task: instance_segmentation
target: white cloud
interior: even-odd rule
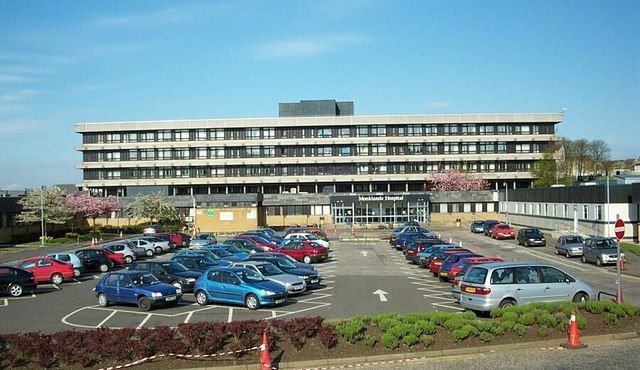
[[[0,94],[0,113],[16,113],[24,110],[26,106],[25,101],[26,101],[33,96],[38,94],[41,92],[39,90],[27,89],[21,89],[5,94]]]
[[[178,6],[168,7],[144,13],[107,17],[96,20],[93,24],[99,27],[113,28],[126,27],[142,27],[155,26],[169,24],[177,24],[197,21],[206,17],[212,13],[219,11],[221,7],[220,4],[215,5],[206,3],[201,4],[193,4]]]
[[[271,41],[259,46],[254,49],[255,56],[266,59],[294,57],[306,57],[319,55],[337,51],[349,46],[364,44],[366,40],[356,35],[340,34],[330,34],[316,37],[297,38],[285,40]]]

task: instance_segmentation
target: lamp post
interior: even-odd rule
[[[44,198],[43,194],[46,187],[45,186],[41,186],[40,194],[40,198],[41,218],[41,247],[44,247],[45,235],[46,231],[45,229],[44,208]]]
[[[509,223],[509,217],[508,198],[508,184],[507,182],[503,182],[503,184],[505,187],[505,220],[508,225]]]
[[[573,232],[576,233],[577,233],[578,225],[577,208],[578,208],[577,205],[574,205],[573,208],[574,217],[573,224]]]

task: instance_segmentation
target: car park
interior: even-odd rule
[[[219,258],[231,262],[238,262],[243,260],[248,256],[243,253],[239,257],[229,252],[224,248],[217,244],[215,245],[209,245],[205,246],[205,250],[209,251],[214,254]]]
[[[503,259],[496,257],[472,256],[470,257],[464,257],[459,259],[459,261],[452,265],[448,270],[448,280],[452,281],[459,275],[464,275],[464,274],[469,266],[476,264],[495,262],[503,262]]]
[[[5,292],[12,297],[19,297],[23,295],[25,291],[33,291],[37,286],[33,273],[22,269],[10,266],[0,266],[0,292]]]
[[[262,253],[249,256],[245,261],[267,262],[272,264],[284,272],[301,278],[306,283],[307,289],[320,287],[321,278],[316,271],[305,268],[300,268],[286,258],[275,255],[266,255]]]
[[[476,257],[482,257],[484,256],[471,252],[467,253],[457,253],[449,255],[443,262],[439,269],[438,274],[439,280],[445,282],[450,281],[450,268],[455,264],[461,260],[465,258]]]
[[[158,255],[163,253],[164,252],[168,252],[172,250],[173,246],[174,245],[170,243],[170,240],[167,240],[159,237],[151,236],[141,236],[143,237],[139,237],[139,239],[145,240],[153,243],[154,247],[154,253]]]
[[[429,231],[417,225],[402,225],[404,226],[398,227],[391,232],[390,238],[389,242],[392,247],[395,247],[397,244],[396,240],[398,236],[398,235],[407,232],[427,232]]]
[[[289,294],[290,295],[303,293],[307,287],[305,281],[301,278],[295,275],[284,272],[270,262],[254,261],[244,261],[230,265],[233,267],[241,267],[253,270],[257,273],[261,275],[266,279],[276,282],[286,287]]]
[[[113,253],[121,254],[123,256],[125,264],[129,264],[138,258],[136,254],[126,243],[116,242],[118,243],[112,243],[101,246]]]
[[[510,225],[506,224],[495,224],[491,230],[491,237],[494,239],[515,239],[516,236],[515,231]]]
[[[110,250],[103,248],[101,248],[101,250],[105,255],[108,259],[114,263],[114,267],[118,267],[123,266],[126,264],[126,260],[124,255],[110,251]]]
[[[400,234],[396,237],[395,245],[396,249],[400,250],[404,250],[407,246],[414,242],[419,240],[423,240],[436,239],[436,236],[430,232],[420,231],[418,232],[407,232]]]
[[[491,236],[491,231],[494,226],[500,223],[496,220],[485,220],[483,226],[483,232],[485,236]]]
[[[278,252],[265,252],[263,253],[254,255],[249,257],[265,257],[274,256],[278,258],[284,259],[290,262],[298,268],[310,270],[317,272],[317,268],[313,265],[298,261],[292,257],[286,254]]]
[[[321,239],[314,235],[309,233],[289,233],[284,238],[285,240],[280,244],[285,243],[289,240],[300,241],[306,241],[315,242],[324,247],[328,249],[330,248],[329,242]]]
[[[103,249],[99,248],[84,248],[75,251],[75,253],[81,261],[86,271],[95,271],[106,272],[112,269],[116,265],[108,258]]]
[[[475,265],[469,268],[462,281],[460,303],[463,308],[478,311],[490,311],[494,308],[528,304],[534,302],[543,302],[564,301],[583,302],[596,298],[596,293],[590,286],[559,269],[549,265],[530,262],[500,262],[494,263]]]
[[[45,256],[47,256],[59,260],[63,262],[71,263],[73,265],[74,273],[74,277],[79,277],[84,271],[84,267],[81,261],[75,253],[71,252],[58,252],[54,253],[50,253]]]
[[[483,233],[484,231],[484,221],[479,220],[475,220],[470,223],[470,231],[473,233]]]
[[[247,239],[239,238],[232,238],[228,239],[221,243],[222,245],[235,247],[240,251],[249,254],[260,253],[264,251],[264,249],[256,245],[256,243],[251,240]]]
[[[420,257],[423,252],[427,249],[435,245],[445,244],[445,242],[439,239],[416,239],[413,243],[403,250],[406,259],[416,264],[419,264]]]
[[[213,267],[221,266],[217,261],[205,256],[189,255],[182,254],[172,257],[171,261],[177,262],[181,264],[191,271],[199,272],[201,273]]]
[[[156,305],[163,304],[170,306],[176,306],[183,295],[181,289],[171,285],[162,283],[152,274],[145,271],[123,270],[109,273],[100,279],[93,290],[101,307],[107,307],[110,303],[125,304],[136,304],[141,311],[149,311]]]
[[[616,264],[618,256],[617,253],[617,241],[613,238],[608,238],[595,236],[586,239],[583,248],[583,253],[581,259],[582,263],[595,263],[598,267],[607,264]]]
[[[200,273],[193,271],[191,271],[181,264],[174,261],[167,261],[163,262],[155,261],[146,261],[142,262],[135,262],[129,266],[129,270],[147,271],[154,275],[157,279],[164,283],[167,283],[179,288],[184,292],[188,292],[193,291],[193,287],[196,280],[200,275]]]
[[[546,246],[546,239],[540,230],[536,228],[523,228],[518,231],[517,238],[518,245],[522,245],[527,247],[536,246]]]
[[[264,252],[269,251],[273,251],[278,248],[278,244],[268,240],[261,236],[256,234],[243,233],[234,237],[237,239],[243,239],[252,241],[258,247]]]
[[[444,244],[439,244],[433,245],[425,249],[421,252],[417,254],[418,264],[422,267],[428,267],[428,263],[430,258],[432,254],[442,249],[458,249],[462,247],[446,243],[442,243]]]
[[[195,249],[203,247],[204,245],[211,244],[216,244],[217,240],[216,236],[211,233],[203,233],[197,235],[190,240],[189,247]]]
[[[212,248],[220,248],[225,250],[233,255],[236,259],[241,260],[242,260],[246,258],[251,254],[246,252],[245,252],[238,248],[234,246],[233,245],[220,243],[221,244],[209,245],[205,246],[207,249]]]
[[[137,254],[142,248],[145,256],[150,257],[154,256],[154,254],[162,254],[162,246],[155,246],[153,242],[141,239],[128,239],[124,241],[134,246],[133,249]]]
[[[16,265],[17,268],[27,271],[33,274],[34,280],[37,284],[45,284],[50,283],[58,285],[69,279],[74,278],[74,269],[72,264],[70,263],[60,261],[53,258],[44,256],[45,257],[34,257],[21,260]]]
[[[322,246],[316,245],[310,242],[295,241],[284,245],[277,250],[278,252],[286,254],[301,262],[307,263],[318,262],[322,261],[328,258],[328,250]]]
[[[224,267],[211,269],[202,275],[197,281],[194,288],[197,303],[201,305],[206,305],[211,302],[238,304],[244,305],[250,310],[256,310],[263,306],[271,306],[280,305],[286,302],[288,295],[287,289],[282,285],[266,279],[255,271],[239,267]]]
[[[557,240],[554,249],[554,253],[557,255],[565,255],[565,257],[569,258],[573,256],[582,256],[583,252],[584,243],[584,239],[579,235],[561,235]]]
[[[439,272],[441,267],[449,256],[455,254],[467,254],[472,252],[468,250],[461,248],[457,248],[453,249],[442,249],[432,254],[429,258],[427,262],[427,267],[435,277],[439,276]]]

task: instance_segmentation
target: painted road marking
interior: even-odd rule
[[[137,329],[138,329],[142,328],[147,321],[152,317],[152,314],[147,314],[147,315],[137,327]]]
[[[114,311],[110,314],[95,327],[99,328],[100,327],[115,315],[118,311]]]
[[[228,312],[228,321],[227,321],[228,323],[232,322],[233,318],[233,308],[231,307],[229,307]]]
[[[193,312],[189,312],[187,315],[187,316],[183,322],[184,323],[188,323],[190,320],[193,314]]]

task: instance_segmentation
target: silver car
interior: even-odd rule
[[[285,286],[289,294],[298,294],[304,292],[307,287],[305,281],[297,276],[285,273],[270,262],[246,261],[232,264],[231,266],[236,266],[250,269],[258,273],[265,279],[273,281]]]
[[[195,249],[199,249],[203,247],[205,245],[212,244],[216,244],[217,242],[215,235],[208,233],[204,233],[202,234],[196,235],[195,237],[191,238],[189,245],[190,248]]]
[[[84,270],[84,267],[81,261],[78,257],[74,252],[58,252],[54,253],[50,253],[45,256],[51,257],[64,262],[72,263],[74,273],[74,277],[79,277]]]
[[[104,248],[114,253],[117,253],[123,255],[126,264],[131,264],[136,258],[136,253],[129,247],[128,243],[120,242],[111,243],[101,246]]]
[[[584,240],[581,236],[577,235],[563,235],[558,238],[555,245],[554,250],[555,255],[564,255],[568,258],[575,256],[582,256],[583,252]]]
[[[161,246],[155,246],[154,243],[146,240],[138,239],[129,239],[125,241],[133,245],[135,249],[133,250],[138,250],[138,248],[143,248],[145,251],[145,255],[148,257],[152,257],[155,253],[159,254],[163,251]]]
[[[523,305],[534,302],[544,302],[563,301],[584,302],[596,297],[596,293],[590,286],[555,267],[548,265],[530,262],[499,262],[470,267],[463,279],[461,287],[460,305],[466,309],[478,311],[490,311],[495,308],[517,305]]]
[[[586,238],[583,250],[583,254],[581,260],[584,263],[591,262],[589,263],[594,263],[598,266],[601,266],[605,264],[617,264],[618,255],[617,254],[617,241],[613,238],[595,237]]]
[[[144,237],[140,237],[137,239],[144,240],[145,240],[152,243],[154,247],[154,250],[155,254],[161,254],[161,253],[170,251],[171,247],[169,244],[169,241],[154,237],[148,236],[142,236]]]

